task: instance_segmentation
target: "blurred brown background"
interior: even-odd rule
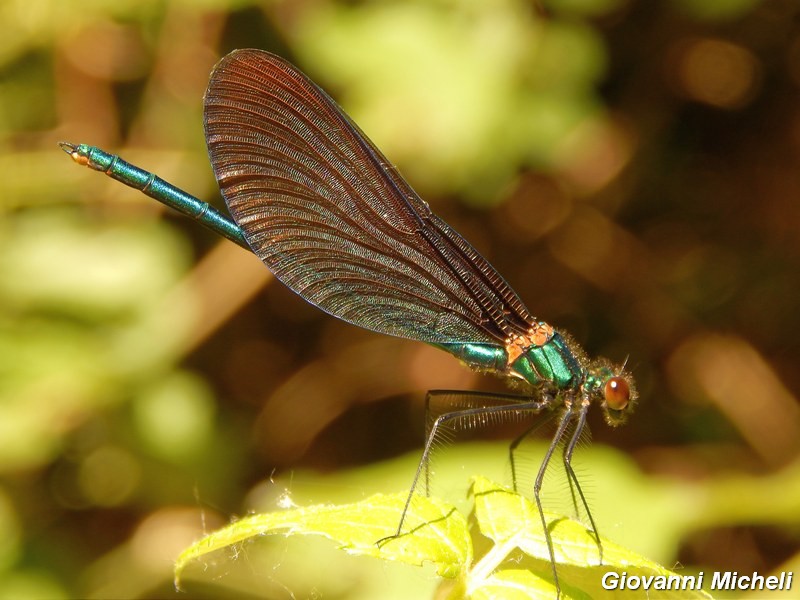
[[[0,597],[172,597],[171,560],[200,533],[249,510],[271,510],[285,493],[300,503],[357,499],[374,491],[401,491],[410,481],[422,441],[424,391],[432,388],[503,389],[500,382],[472,373],[445,354],[419,343],[378,336],[330,318],[273,281],[257,259],[131,190],[70,163],[56,145],[59,140],[97,144],[220,206],[202,134],[202,98],[210,69],[221,55],[241,46],[266,49],[290,59],[338,100],[433,208],[489,258],[538,317],[570,332],[592,354],[628,362],[641,391],[638,409],[626,427],[610,430],[597,412],[591,418],[594,441],[583,460],[601,533],[671,567],[768,572],[800,567],[800,310],[800,6],[792,0],[678,0],[674,1],[552,0],[545,20],[523,0],[484,3],[465,0],[351,2],[329,0],[66,2],[6,0],[0,9],[0,329]],[[186,587],[191,597],[307,597],[308,565],[291,566],[296,547],[284,541],[260,563],[255,546],[215,564]],[[429,597],[433,578],[400,575],[404,588],[387,587],[382,568],[336,555],[331,581],[349,573],[345,589],[321,577],[312,587],[324,597]],[[477,467],[455,449],[454,493],[463,495]]]

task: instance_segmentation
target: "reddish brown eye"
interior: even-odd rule
[[[604,398],[609,409],[616,410],[622,410],[626,408],[630,400],[630,386],[624,378],[615,376],[608,379],[604,386]]]

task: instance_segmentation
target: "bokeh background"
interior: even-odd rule
[[[429,0],[361,2],[322,0],[85,1],[2,0],[0,12],[0,598],[320,597],[333,598],[430,598],[438,582],[430,572],[349,557],[317,542],[281,539],[243,545],[188,574],[181,594],[172,589],[172,559],[193,540],[238,515],[288,504],[356,500],[376,491],[400,491],[409,485],[422,443],[425,390],[435,388],[502,390],[502,382],[470,372],[444,353],[414,342],[371,334],[324,315],[275,282],[255,257],[107,178],[74,165],[55,145],[60,140],[98,144],[220,206],[202,131],[202,97],[210,70],[221,55],[241,46],[267,49],[291,60],[336,98],[437,212],[486,255],[539,317],[570,332],[592,354],[627,362],[639,386],[640,404],[627,426],[609,430],[596,410],[591,419],[594,441],[576,460],[602,534],[667,565],[685,570],[800,571],[800,101],[800,6],[794,0],[548,0],[546,15],[524,0]],[[437,470],[445,492],[464,497],[470,475],[503,465],[503,444],[483,441],[452,448]]]

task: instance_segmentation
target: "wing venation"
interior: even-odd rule
[[[478,342],[500,344],[512,333],[525,333],[533,319],[518,296],[472,246],[432,212],[373,144],[322,90],[285,60],[260,50],[240,50],[225,57],[214,69],[205,98],[205,130],[212,166],[231,214],[253,250],[282,282],[308,301],[337,317],[373,331],[435,343]]]

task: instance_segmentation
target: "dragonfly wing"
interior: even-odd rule
[[[327,94],[289,63],[262,50],[240,50],[226,56],[214,69],[205,98],[205,130],[212,166],[231,215],[241,228],[252,249],[284,284],[308,301],[340,319],[374,331],[434,343],[478,342],[501,344],[509,334],[526,332],[533,319],[520,299],[477,250],[432,212],[391,164]]]

